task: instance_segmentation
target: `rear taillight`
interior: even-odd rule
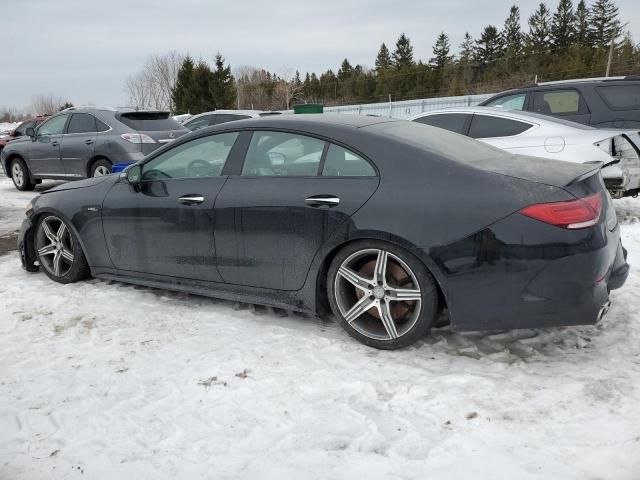
[[[122,139],[130,142],[135,144],[150,143],[157,143],[154,139],[149,136],[145,134],[135,133],[125,133],[120,135]]]
[[[536,204],[525,207],[519,213],[540,221],[559,227],[569,229],[578,229],[590,227],[596,225],[599,219],[602,207],[602,196],[599,192],[587,197],[568,201]]]

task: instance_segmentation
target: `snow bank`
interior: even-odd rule
[[[334,324],[292,315],[283,318],[262,309],[239,310],[227,302],[97,280],[68,285],[53,284],[44,274],[24,273],[15,255],[0,257],[0,478],[15,479],[113,478],[158,479],[252,478],[269,479],[361,478],[498,479],[552,479],[571,478],[636,479],[640,477],[640,275],[635,269],[624,289],[613,292],[611,311],[599,326],[466,335],[439,330],[414,347],[400,352],[381,352],[359,345]],[[621,226],[632,264],[640,265],[640,224],[631,223]],[[6,191],[0,191],[0,203],[7,202]]]
[[[5,122],[0,122],[0,132],[6,132],[10,131],[14,129],[18,126],[20,122],[15,122],[11,123]]]

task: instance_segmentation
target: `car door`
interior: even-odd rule
[[[29,147],[27,163],[29,168],[33,174],[47,176],[65,176],[65,173],[60,156],[60,145],[62,137],[69,115],[65,114],[60,114],[52,117],[40,125],[37,129],[32,143]]]
[[[378,187],[379,179],[375,169],[363,156],[344,147],[316,138],[298,133],[274,131],[257,131],[244,134],[251,136],[243,164],[231,175],[218,196],[215,207],[215,234],[218,268],[225,283],[284,290],[296,290],[302,287],[314,257],[324,242],[366,202]]]
[[[559,88],[557,89],[545,89],[535,91],[533,96],[532,111],[542,114],[549,115],[580,123],[589,125],[591,114],[584,98],[578,90],[573,88]]]
[[[238,132],[227,132],[195,138],[180,144],[150,159],[142,165],[141,183],[134,187],[124,180],[114,185],[105,198],[103,206],[103,226],[110,257],[115,267],[125,271],[208,281],[220,281],[215,259],[216,251],[214,241],[214,208],[215,199],[226,179],[222,172],[226,162],[234,153]]]
[[[94,153],[97,134],[96,118],[89,113],[73,113],[69,121],[64,135],[61,140],[60,153],[65,173],[70,176],[81,177],[85,177],[89,175],[87,168],[88,164]]]

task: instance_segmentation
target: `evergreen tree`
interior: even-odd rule
[[[475,59],[482,67],[495,63],[500,58],[502,49],[502,42],[500,36],[496,27],[492,25],[488,25],[483,31],[479,39],[475,43]]]
[[[434,57],[430,59],[430,65],[435,69],[441,71],[448,65],[451,63],[453,57],[449,55],[450,51],[450,45],[449,38],[446,33],[442,32],[438,36],[435,43],[433,47],[433,53]]]
[[[375,68],[377,72],[391,68],[393,64],[391,56],[388,49],[383,42],[376,57],[375,64]]]
[[[589,38],[592,45],[601,48],[607,48],[612,40],[616,40],[620,34],[621,24],[618,18],[619,11],[612,0],[596,0],[591,7],[589,17]]]
[[[580,0],[576,7],[574,27],[575,27],[574,43],[581,47],[585,47],[588,46],[589,38],[589,10],[586,5],[584,0]]]
[[[182,64],[177,74],[176,83],[172,91],[172,101],[175,107],[177,113],[196,113],[192,111],[193,105],[193,79],[194,63],[193,58],[187,55],[184,59]]]
[[[565,51],[573,42],[575,34],[575,16],[573,10],[572,0],[560,0],[556,11],[553,15],[550,29],[551,43],[556,54]]]
[[[337,75],[340,81],[344,81],[350,78],[353,74],[354,70],[350,63],[349,63],[348,59],[345,58],[342,63]]]
[[[527,48],[528,52],[534,55],[542,55],[547,53],[550,49],[550,12],[544,3],[540,3],[538,8],[530,17],[528,21],[529,27],[529,32],[526,39]]]
[[[465,32],[464,40],[459,47],[460,51],[459,56],[459,63],[465,65],[469,63],[473,60],[474,54],[474,41],[469,32]]]
[[[518,6],[514,5],[510,8],[510,13],[505,22],[502,33],[502,37],[504,48],[505,57],[511,62],[521,56],[523,52],[523,35],[521,31],[520,20],[520,11]]]
[[[216,109],[232,108],[235,104],[236,94],[235,82],[231,70],[231,65],[224,67],[224,58],[219,52],[215,57],[215,70],[211,73],[210,82],[210,96]]]
[[[400,69],[404,67],[410,67],[414,65],[413,54],[413,48],[408,37],[404,33],[403,32],[396,42],[396,47],[392,55],[393,63],[396,69]]]
[[[200,60],[193,70],[192,79],[192,88],[191,92],[193,96],[191,103],[190,113],[196,114],[216,109],[215,101],[212,96],[212,72],[208,64],[202,60]]]

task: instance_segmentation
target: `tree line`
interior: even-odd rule
[[[138,77],[139,83],[153,85],[163,93],[143,99],[128,85],[132,105],[169,109],[175,113],[193,113],[222,108],[287,109],[297,103],[350,104],[493,92],[542,81],[606,75],[611,50],[610,75],[640,74],[640,44],[636,44],[628,33],[613,0],[594,0],[590,5],[581,0],[574,6],[573,0],[560,0],[553,10],[541,2],[522,27],[520,8],[516,4],[511,7],[502,26],[486,25],[475,38],[468,31],[454,53],[448,33],[440,32],[435,39],[430,59],[416,59],[410,38],[402,32],[391,49],[382,42],[371,68],[359,64],[353,65],[346,57],[335,72],[331,69],[319,74],[312,72],[276,73],[256,67],[244,66],[233,72],[221,54],[216,55],[213,65],[189,56],[179,57],[175,53],[160,62],[163,57],[152,57]],[[159,81],[153,71],[174,72],[173,79]],[[158,66],[164,63],[171,65],[163,69]]]

